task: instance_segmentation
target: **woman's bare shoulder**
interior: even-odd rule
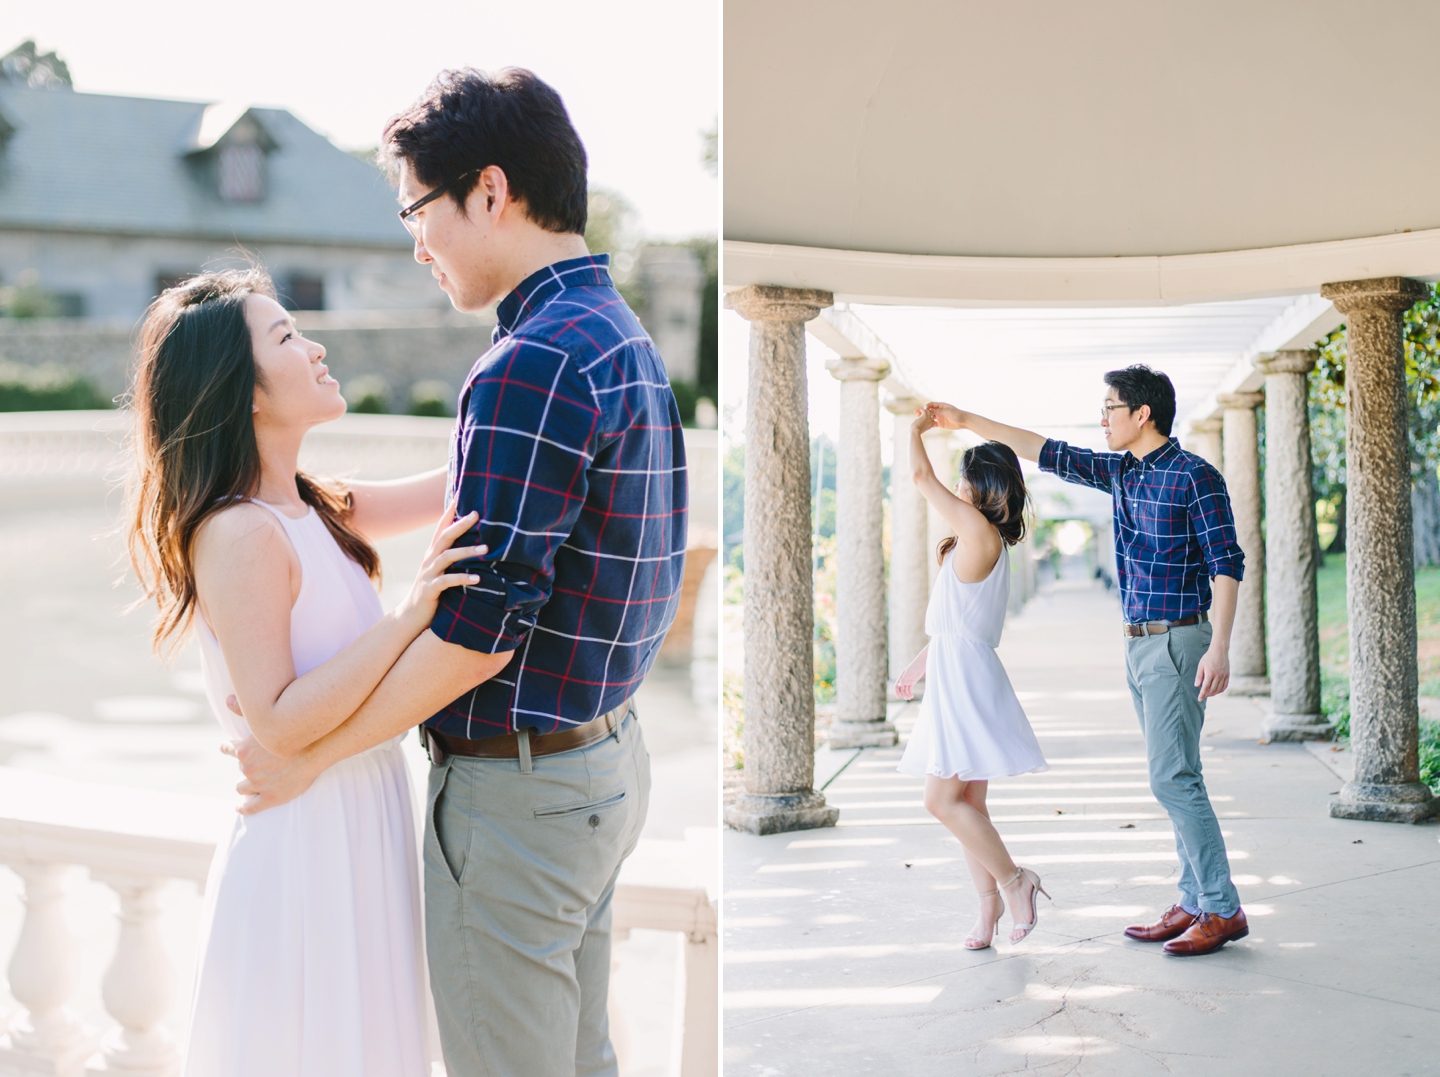
[[[284,538],[282,528],[271,512],[262,506],[247,500],[237,500],[208,516],[196,530],[195,549],[197,558],[220,553],[231,555],[251,550],[258,552],[270,549],[272,545]]]

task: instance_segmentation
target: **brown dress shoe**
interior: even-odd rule
[[[1126,928],[1124,932],[1125,936],[1139,941],[1152,942],[1163,942],[1176,938],[1184,933],[1198,919],[1177,904],[1167,909],[1158,922],[1148,925],[1133,925]]]
[[[1226,942],[1248,936],[1248,925],[1243,909],[1238,909],[1232,917],[1227,918],[1204,912],[1186,932],[1178,938],[1165,944],[1163,952],[1175,956],[1193,956],[1211,953],[1223,946]]]

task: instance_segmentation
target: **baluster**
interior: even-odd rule
[[[21,1064],[22,1072],[48,1073],[60,1077],[78,1074],[87,1048],[86,1038],[76,1018],[67,1005],[74,992],[78,969],[79,951],[65,921],[62,908],[64,891],[61,880],[65,865],[20,863],[10,865],[25,883],[25,918],[8,970],[10,992],[25,1009],[12,1021],[8,1037],[0,1040],[0,1068],[8,1061]]]
[[[719,972],[718,937],[714,932],[712,919],[710,928],[690,931],[680,935],[684,984],[683,996],[677,1000],[677,1033],[671,1057],[678,1059],[678,1065],[673,1063],[670,1071],[684,1077],[713,1077],[717,1073],[719,1008],[718,987]]]
[[[93,878],[114,890],[120,896],[120,934],[115,954],[102,982],[102,998],[107,1012],[119,1023],[102,1040],[103,1071],[150,1077],[170,1077],[179,1070],[180,1056],[171,1034],[159,1024],[169,1012],[173,995],[174,970],[160,940],[157,922],[159,915],[158,893],[166,881],[155,877],[114,873],[92,873]]]

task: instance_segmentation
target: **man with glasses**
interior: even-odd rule
[[[1172,820],[1181,867],[1180,900],[1154,924],[1127,927],[1126,936],[1144,942],[1163,942],[1167,955],[1204,955],[1249,932],[1230,873],[1224,841],[1201,774],[1200,742],[1205,700],[1226,690],[1229,679],[1229,643],[1244,563],[1223,478],[1209,462],[1183,450],[1170,434],[1176,408],[1170,378],[1141,364],[1105,374],[1108,391],[1099,413],[1109,452],[1093,452],[942,404],[928,404],[941,427],[969,429],[988,439],[1000,441],[1061,479],[1107,491],[1112,495],[1117,568],[1125,625],[1127,679],[1146,743],[1151,789]]]
[[[448,476],[457,516],[478,510],[480,521],[457,544],[489,546],[490,554],[450,570],[478,574],[480,583],[447,592],[431,625],[402,656],[376,693],[343,725],[290,761],[256,758],[245,770],[265,808],[292,799],[324,768],[420,724],[431,765],[424,851],[427,952],[445,1062],[452,1077],[593,1077],[618,1072],[606,1022],[612,896],[621,863],[637,842],[649,798],[649,762],[632,701],[678,608],[686,537],[686,474],[680,417],[660,355],[608,276],[608,257],[586,249],[586,155],[558,94],[528,71],[510,69],[492,76],[471,70],[443,72],[420,101],[388,124],[381,149],[399,180],[400,217],[415,240],[415,252],[459,311],[478,311],[498,303],[493,347],[476,362],[461,392]]]

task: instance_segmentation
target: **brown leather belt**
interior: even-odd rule
[[[633,705],[633,698],[595,719],[573,728],[546,734],[528,733],[529,757],[545,756],[584,748],[613,734]],[[423,727],[424,742],[433,765],[441,766],[448,755],[478,758],[517,759],[522,757],[519,734],[512,733],[477,739],[463,738],[442,734],[428,727]]]
[[[1157,621],[1138,623],[1127,623],[1122,626],[1123,635],[1130,638],[1167,633],[1172,628],[1182,627],[1204,622],[1208,622],[1208,612],[1202,611],[1196,615],[1169,621]]]

